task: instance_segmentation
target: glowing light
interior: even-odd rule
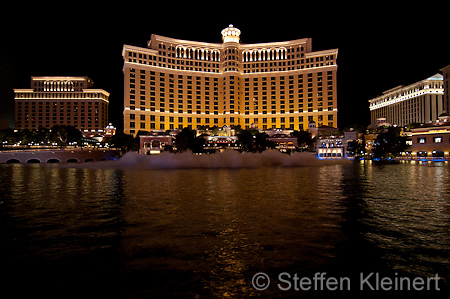
[[[240,39],[239,38],[241,31],[237,28],[233,27],[233,26],[231,23],[228,28],[223,29],[221,32],[223,38],[223,42],[225,43],[232,42],[239,43]]]

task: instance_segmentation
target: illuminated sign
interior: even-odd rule
[[[441,133],[449,131],[446,129],[440,129],[442,130],[430,130],[429,133]]]

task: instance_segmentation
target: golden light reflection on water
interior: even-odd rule
[[[208,296],[220,298],[229,297],[239,298],[257,295],[250,282],[249,275],[257,269],[286,266],[293,262],[311,267],[333,258],[334,243],[341,219],[338,214],[331,212],[337,209],[338,201],[342,196],[342,189],[337,187],[342,176],[341,166],[335,166],[325,171],[315,168],[293,169],[288,170],[279,168],[224,170],[189,170],[124,173],[124,192],[128,199],[126,204],[134,209],[125,208],[124,221],[130,224],[122,236],[132,241],[139,235],[139,243],[127,243],[125,252],[130,258],[137,254],[145,255],[145,248],[163,250],[164,244],[171,243],[172,255],[184,257],[185,251],[203,257],[200,265],[195,266],[201,274],[203,287]],[[165,257],[164,263],[170,268],[189,269],[192,265],[190,260]],[[326,185],[332,182],[337,186],[326,194]],[[149,255],[146,262],[150,265],[157,262]],[[302,243],[293,248],[289,244],[298,243],[300,237]],[[313,260],[311,255],[320,255]],[[160,234],[154,233],[160,229]]]
[[[214,266],[210,271],[208,278],[204,280],[205,289],[214,297],[219,298],[227,297],[236,298],[248,297],[257,295],[255,291],[248,282],[245,272],[249,270],[248,259],[256,252],[260,249],[259,243],[250,243],[248,238],[242,233],[236,225],[239,221],[238,219],[232,219],[229,228],[220,232],[217,237],[221,239],[222,245],[216,247],[210,252],[206,251],[207,258]]]
[[[135,170],[68,168],[51,165],[8,165],[0,175],[2,192],[0,211],[4,218],[3,231],[11,230],[20,234],[7,240],[15,259],[20,259],[22,253],[29,259],[55,259],[77,256],[95,256],[84,267],[95,267],[97,260],[106,260],[102,267],[119,264],[112,274],[132,285],[124,288],[133,295],[148,294],[158,297],[172,295],[176,284],[184,297],[242,298],[261,295],[251,285],[252,274],[261,271],[273,274],[285,271],[307,275],[316,271],[327,271],[332,264],[357,269],[382,264],[391,270],[426,276],[436,271],[445,274],[450,267],[448,251],[450,244],[450,173],[448,165],[376,165],[361,162],[360,164],[317,167],[237,169]],[[268,297],[279,297],[279,293],[267,289]]]

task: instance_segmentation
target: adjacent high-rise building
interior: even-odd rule
[[[448,108],[448,98],[445,102],[443,82],[443,77],[440,73],[423,80],[407,86],[399,86],[386,91],[380,96],[369,100],[369,106],[371,113],[371,122],[374,123],[379,118],[384,118],[393,125],[404,126],[413,123],[429,123],[438,120],[439,115]]]
[[[311,38],[279,42],[248,44],[240,44],[240,30],[231,25],[222,31],[222,43],[211,43],[190,41],[171,38],[153,34],[146,48],[124,45],[122,54],[124,61],[124,131],[128,134],[135,134],[140,130],[169,130],[189,127],[194,129],[198,127],[231,126],[239,125],[243,128],[257,127],[261,129],[280,128],[300,130],[307,129],[309,121],[315,121],[318,125],[337,126],[337,49],[312,52]]]
[[[442,72],[443,76],[443,85],[444,91],[443,102],[444,100],[443,108],[446,113],[450,113],[450,88],[449,84],[450,80],[450,65],[447,65],[447,66],[439,70]]]
[[[109,93],[102,89],[93,89],[94,82],[89,77],[31,77],[31,89],[14,89],[15,95],[15,129],[37,129],[40,127],[50,128],[55,125],[70,125],[82,130],[87,130],[91,131],[104,130],[108,123],[108,117]]]

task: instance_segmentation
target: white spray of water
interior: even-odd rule
[[[149,156],[132,152],[128,152],[116,161],[107,161],[95,163],[82,163],[78,166],[88,167],[92,166],[96,168],[101,167],[135,168],[139,169],[178,169],[201,168],[246,168],[269,167],[290,167],[313,166],[343,164],[352,163],[347,160],[319,160],[313,154],[305,152],[301,153],[295,153],[291,155],[284,154],[278,151],[265,151],[261,153],[240,153],[237,151],[227,150],[221,153],[197,155],[190,152],[185,152],[176,154],[165,152],[158,155]]]

